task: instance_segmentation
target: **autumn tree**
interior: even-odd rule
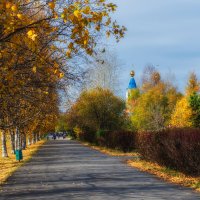
[[[178,128],[191,127],[192,125],[192,124],[190,120],[192,115],[192,111],[190,106],[189,103],[188,98],[184,97],[183,97],[178,101],[177,102],[175,108],[171,116],[170,125],[173,127],[180,127]]]
[[[93,58],[91,62],[88,67],[87,73],[85,79],[85,87],[88,89],[99,87],[103,88],[108,89],[115,93],[118,93],[120,89],[119,76],[119,75],[121,71],[121,66],[120,62],[114,52],[112,52],[107,49],[103,48],[98,55],[93,56]]]
[[[0,113],[0,125],[4,150],[6,150],[5,138],[5,133],[9,131],[13,136],[13,129],[17,135],[25,138],[27,130],[31,130],[32,133],[27,134],[28,136],[34,134],[33,138],[35,138],[35,133],[44,132],[53,128],[52,125],[56,118],[58,107],[58,96],[57,91],[62,88],[71,81],[76,79],[77,74],[70,71],[69,60],[79,54],[91,55],[94,51],[97,43],[97,36],[104,32],[108,36],[114,34],[118,41],[124,34],[125,28],[112,21],[110,17],[110,13],[115,11],[116,5],[101,0],[81,1],[48,0],[43,1],[35,0],[2,0],[0,3],[0,62],[1,66],[0,71],[0,104],[1,108]],[[47,106],[50,101],[51,106]]]
[[[122,125],[123,112],[125,107],[124,101],[118,97],[117,97],[109,90],[107,89],[98,88],[86,91],[83,92],[72,107],[68,114],[68,121],[70,126],[73,127],[77,127],[84,131],[85,131],[89,130],[94,132],[94,133],[99,130],[114,130],[119,128],[120,129]]]
[[[69,128],[68,127],[66,115],[62,113],[61,112],[57,121],[56,126],[55,128],[56,132],[60,132],[67,131]]]
[[[134,110],[131,116],[131,119],[134,127],[138,130],[148,130],[155,131],[163,129],[169,125],[171,114],[175,106],[176,102],[180,96],[175,87],[171,84],[167,83],[161,79],[160,73],[153,68],[147,68],[143,77],[143,83],[140,96],[137,100],[136,105],[134,105]]]
[[[142,88],[141,88],[143,92],[147,91],[147,90],[152,88],[156,85],[161,81],[161,77],[160,74],[156,68],[152,65],[147,65],[144,69],[142,76]]]
[[[198,122],[198,118],[198,96],[196,93],[199,89],[199,85],[197,77],[195,73],[191,73],[189,77],[185,91],[185,95],[178,101],[177,102],[176,106],[171,116],[170,124],[174,127],[187,127],[198,126],[196,123],[196,118]]]
[[[194,72],[190,74],[189,77],[188,82],[186,88],[186,95],[188,96],[194,93],[195,92],[199,92],[200,90],[200,84],[197,77],[195,73]]]

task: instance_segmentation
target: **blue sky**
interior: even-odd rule
[[[173,80],[180,90],[183,91],[190,72],[195,72],[200,79],[200,0],[120,0],[111,0],[118,5],[118,9],[114,16],[117,21],[127,27],[128,31],[124,39],[117,44],[111,41],[111,44],[117,53],[119,58],[122,62],[124,64],[121,79],[121,85],[122,91],[125,91],[129,81],[129,73],[133,68],[136,72],[136,81],[139,81],[142,72],[145,66],[150,63],[156,66],[164,77],[168,74],[175,75],[176,79],[173,78]]]

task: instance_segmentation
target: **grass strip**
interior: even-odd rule
[[[88,142],[83,142],[81,141],[82,144],[95,150],[97,150],[103,153],[113,156],[137,156],[138,158],[139,154],[140,153],[134,152],[136,151],[125,153],[117,149],[113,149],[105,147],[94,145],[96,144],[86,143]]]
[[[164,166],[159,165],[156,163],[151,162],[140,159],[131,159],[133,160],[128,160],[128,165],[132,167],[134,167],[140,170],[140,171],[147,172],[151,174],[155,175],[160,178],[168,182],[180,185],[191,188],[199,192],[200,192],[200,178],[199,176],[195,177],[189,176],[181,172],[168,168]]]
[[[9,157],[5,158],[0,157],[0,185],[1,185],[6,182],[7,178],[13,174],[19,167],[23,165],[28,161],[31,159],[31,158],[37,151],[40,147],[41,146],[47,141],[44,140],[42,140],[38,142],[35,144],[30,145],[32,146],[28,146],[26,150],[23,150],[23,160],[21,162],[17,161],[16,162],[15,155],[10,153],[9,153]],[[10,152],[11,149],[9,145],[8,148],[8,152]]]

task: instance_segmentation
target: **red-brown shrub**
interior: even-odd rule
[[[200,129],[169,129],[158,132],[150,132],[138,133],[137,141],[137,145],[140,152],[143,157],[148,160],[153,161],[165,166],[179,170],[188,174],[200,175]]]
[[[135,149],[135,132],[125,131],[106,131],[103,137],[99,138],[99,141],[100,145],[105,146],[109,148],[117,149],[126,152],[133,151],[131,150]]]

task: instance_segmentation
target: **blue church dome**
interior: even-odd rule
[[[128,87],[128,89],[136,89],[137,87],[134,77],[131,77]]]
[[[131,77],[128,87],[128,89],[133,89],[137,88],[137,86],[134,78],[135,72],[134,71],[130,71],[132,72],[130,73]]]

